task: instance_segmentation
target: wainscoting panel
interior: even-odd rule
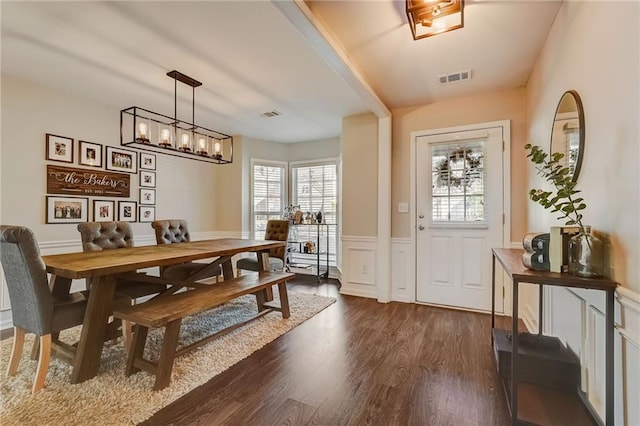
[[[410,239],[406,238],[392,238],[391,243],[391,252],[392,260],[391,269],[392,289],[391,300],[395,301],[411,303],[415,302],[415,280],[414,249]]]
[[[376,265],[376,250],[377,238],[373,237],[353,237],[343,236],[342,240],[343,266],[341,280],[341,294],[351,295],[372,298],[377,298]]]
[[[544,300],[551,302],[545,304],[546,333],[560,337],[580,358],[582,374],[581,386],[591,404],[601,418],[604,418],[605,378],[605,299],[604,292],[556,287],[550,287],[547,291],[548,296]],[[616,424],[627,425],[640,425],[640,407],[638,403],[640,399],[640,294],[621,287],[616,293],[616,327],[614,363],[615,375],[615,412]]]

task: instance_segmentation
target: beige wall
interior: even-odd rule
[[[608,240],[610,274],[615,279],[636,292],[640,291],[640,214],[639,189],[640,133],[639,128],[640,106],[639,66],[640,38],[639,29],[640,4],[636,2],[619,2],[614,8],[607,2],[564,2],[530,78],[527,91],[528,139],[533,143],[548,148],[555,109],[563,93],[571,89],[576,90],[582,99],[585,115],[585,150],[578,185],[587,204],[583,220]],[[554,217],[537,204],[529,201],[529,230],[543,230],[556,223]],[[528,187],[541,187],[543,183],[528,163],[527,170],[529,179]],[[610,22],[606,31],[594,31],[604,22]]]
[[[342,235],[349,236],[377,236],[377,202],[378,180],[377,168],[378,132],[378,119],[370,113],[343,118],[342,141]]]
[[[2,92],[1,190],[0,221],[4,224],[19,224],[31,227],[40,241],[73,240],[80,237],[74,224],[45,224],[46,164],[54,164],[78,167],[78,139],[105,145],[119,146],[119,109],[67,93],[36,85],[26,81],[2,74],[1,78]],[[188,219],[192,231],[212,231],[216,220],[214,174],[215,167],[210,164],[157,154],[156,199],[156,213],[158,218],[178,217]],[[75,139],[75,153],[74,164],[47,162],[45,158],[45,133],[51,133]],[[135,236],[153,234],[149,223],[133,223]],[[130,200],[138,201],[138,175],[131,175],[132,187]],[[92,220],[91,204],[93,199],[114,199],[106,197],[89,197],[90,211]]]
[[[526,142],[525,127],[525,92],[523,88],[505,91],[495,92],[438,102],[424,106],[393,109],[392,133],[392,237],[406,238],[410,236],[410,214],[397,212],[398,202],[410,202],[410,178],[411,132],[502,120],[511,120],[511,241],[520,241],[526,231],[526,203],[523,147]]]

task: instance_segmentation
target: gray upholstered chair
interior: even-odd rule
[[[8,288],[14,327],[13,347],[6,375],[16,375],[22,353],[25,333],[34,333],[39,339],[39,353],[37,370],[32,389],[33,394],[43,387],[48,369],[51,353],[52,344],[60,348],[62,352],[73,355],[75,348],[57,340],[60,331],[82,324],[87,303],[87,292],[70,293],[67,298],[54,298],[50,290],[45,265],[41,257],[35,236],[27,227],[2,225],[0,229],[0,257]]]
[[[87,222],[78,224],[77,228],[81,236],[82,246],[84,252],[92,252],[115,249],[134,247],[133,234],[130,223],[121,221],[107,221],[105,222]],[[126,274],[117,279],[116,292],[117,297],[124,297],[129,299],[129,304],[134,303],[135,299],[146,296],[154,295],[166,290],[167,286],[159,281],[156,283],[143,280],[146,274],[139,274],[139,282],[136,278],[136,274]],[[123,320],[123,337],[128,350],[131,339],[131,324]],[[87,287],[89,290],[91,283],[87,279]]]
[[[289,233],[289,220],[269,220],[266,227],[264,239],[268,240],[287,241]],[[271,249],[269,253],[269,271],[284,270],[286,259],[286,246],[277,248]],[[259,271],[257,257],[255,254],[251,256],[239,259],[236,264],[239,274],[241,270]]]
[[[156,220],[151,223],[155,233],[157,245],[187,242],[191,241],[187,221],[182,219],[168,219],[166,220]],[[161,268],[161,277],[170,281],[181,281],[186,279],[191,275],[205,267],[206,265],[202,263],[187,262],[182,264],[168,266]],[[221,273],[221,268],[213,268],[207,277],[216,277],[216,283]]]

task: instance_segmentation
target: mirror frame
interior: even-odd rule
[[[574,172],[571,180],[576,183],[580,173],[585,147],[585,123],[583,105],[577,91],[573,90],[568,90],[562,94],[558,103],[554,116],[552,125],[549,149],[549,153],[553,154],[553,137],[555,124],[559,111],[560,107],[565,96],[572,96],[576,104],[578,115],[579,141],[578,143],[579,149]]]

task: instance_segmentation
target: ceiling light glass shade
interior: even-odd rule
[[[148,151],[218,164],[233,163],[233,137],[220,132],[199,126],[194,123],[195,109],[195,90],[201,83],[187,76],[176,71],[172,71],[166,74],[175,79],[174,106],[174,116],[172,117],[134,106],[121,110],[120,115],[120,146],[126,146]],[[192,122],[188,122],[177,119],[177,81],[182,82],[192,87],[194,95],[192,102]]]
[[[464,0],[454,0],[432,1],[425,2],[424,0],[406,0],[406,12],[414,40],[420,39],[450,31],[464,27]]]

